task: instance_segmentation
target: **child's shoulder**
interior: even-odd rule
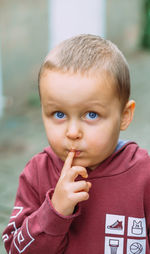
[[[130,144],[128,145],[132,148],[130,149],[129,147],[129,150],[131,154],[131,159],[133,163],[133,168],[137,169],[136,170],[136,173],[142,176],[142,178],[148,178],[150,181],[150,156],[148,150],[145,149],[139,146],[138,144],[134,143],[135,144]]]
[[[146,165],[146,164],[150,165],[150,156],[148,150],[147,150],[144,148],[143,148],[140,146],[135,142],[129,142],[129,144],[127,144],[127,150],[131,155],[132,162],[133,161],[137,164],[142,164]]]
[[[61,169],[63,165],[63,163],[53,151],[50,147],[47,147],[43,149],[43,151],[36,154],[29,160],[24,169],[22,173],[22,174],[31,175],[39,175],[44,174],[44,172],[49,171],[53,172],[53,170],[59,172]]]
[[[31,158],[27,164],[32,163],[36,163],[34,164],[39,163],[37,164],[41,163],[45,163],[47,160],[53,162],[54,164],[58,162],[60,163],[60,159],[58,157],[53,151],[50,146],[46,147],[43,149],[44,150],[36,154]]]
[[[149,165],[150,161],[150,156],[148,150],[145,150],[147,149],[140,147],[138,144],[135,150],[135,153],[137,160],[138,161],[145,164],[146,163],[148,163]]]
[[[137,174],[143,174],[144,170],[146,172],[147,170],[147,174],[150,174],[150,158],[149,154],[147,150],[140,147],[136,142],[130,141],[128,142],[127,142],[113,155],[115,159],[114,161],[117,161],[117,165],[119,169],[120,167],[122,172],[126,171],[133,172],[134,169]]]

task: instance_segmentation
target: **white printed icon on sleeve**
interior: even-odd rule
[[[128,236],[142,237],[146,237],[146,225],[145,218],[139,218],[129,217],[128,220]]]
[[[122,238],[109,237],[105,237],[105,252],[103,253],[108,254],[123,254],[123,245],[124,239]]]
[[[138,240],[128,239],[127,244],[127,253],[138,254],[145,254],[146,252],[146,240]]]
[[[116,215],[108,214],[106,216],[105,232],[107,234],[123,235],[124,233],[125,220],[125,216]]]
[[[117,250],[119,246],[119,240],[115,240],[111,239],[109,241],[109,246],[111,250],[111,254],[117,254]]]
[[[105,238],[105,250],[104,254],[123,254],[124,250],[123,245],[125,244],[126,246],[126,239],[124,244],[124,239],[125,235],[131,239],[127,239],[127,246],[126,253],[129,254],[145,254],[146,252],[146,224],[145,218],[142,218],[128,217],[126,228],[127,228],[127,232],[125,232],[125,216],[109,214],[106,214],[105,229],[105,234],[108,234]],[[145,238],[145,239],[139,239],[141,238]]]
[[[24,228],[24,232],[23,234],[22,229],[18,234],[18,236],[17,234],[15,238],[14,236],[14,244],[18,252],[21,253],[25,251],[25,249],[27,249],[32,243],[35,239],[32,236],[29,231],[28,222],[28,218],[26,221],[26,227]]]

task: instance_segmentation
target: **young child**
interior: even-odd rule
[[[111,42],[94,35],[79,35],[63,42],[50,52],[42,66],[39,75],[39,89],[42,111],[42,115],[50,147],[33,157],[21,174],[15,203],[9,223],[3,234],[3,238],[7,252],[13,254],[23,253],[28,254],[109,254],[150,253],[149,240],[150,218],[150,158],[147,152],[139,147],[135,142],[127,142],[119,141],[120,131],[126,129],[132,120],[135,106],[135,101],[129,100],[130,92],[130,80],[127,62],[118,48]]]

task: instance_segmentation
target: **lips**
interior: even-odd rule
[[[81,151],[79,150],[74,149],[70,149],[70,152],[75,152],[75,153],[74,157],[78,157],[81,153]]]
[[[79,157],[81,153],[81,151],[77,150],[75,152],[75,157]]]

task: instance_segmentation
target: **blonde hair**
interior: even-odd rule
[[[83,34],[68,39],[62,42],[57,46],[49,53],[41,67],[39,74],[39,94],[40,92],[40,81],[43,74],[45,70],[57,71],[64,73],[69,72],[74,73],[88,74],[93,73],[98,75],[101,71],[105,71],[109,74],[114,78],[119,99],[124,107],[126,103],[129,99],[130,93],[130,76],[129,71],[128,64],[125,58],[122,53],[115,44],[108,40],[103,39],[99,36],[88,34]]]

